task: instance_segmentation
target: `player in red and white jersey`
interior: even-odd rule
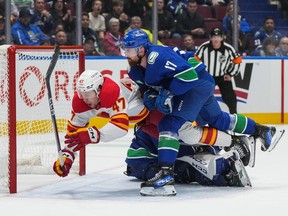
[[[74,95],[72,101],[72,114],[70,119],[68,120],[67,133],[65,137],[65,146],[62,151],[63,155],[64,165],[61,167],[59,159],[55,162],[53,168],[57,175],[64,177],[67,176],[75,158],[75,153],[84,146],[90,143],[98,143],[99,141],[108,142],[124,136],[127,134],[129,126],[129,122],[137,122],[143,120],[148,114],[148,110],[145,108],[141,98],[140,92],[137,90],[137,86],[123,81],[119,83],[114,80],[108,75],[102,75],[99,71],[93,70],[85,70],[78,79],[76,87],[77,91]],[[96,125],[89,126],[90,119],[97,116],[101,117],[105,117],[109,119],[108,123],[98,129]]]
[[[99,129],[97,129],[98,139],[102,141],[107,142],[121,137],[127,134],[130,119],[137,121],[141,120],[148,114],[148,110],[143,105],[142,99],[138,102],[137,97],[140,100],[140,93],[131,85],[125,84],[125,82],[121,82],[119,83],[114,80],[108,75],[103,76],[99,71],[87,70],[79,77],[77,84],[77,92],[74,96],[72,102],[72,114],[71,118],[68,122],[68,132],[76,131],[82,128],[86,128],[91,118],[98,116],[101,117],[105,117],[110,119],[106,125]],[[92,126],[92,128],[96,128],[96,126]],[[135,105],[133,108],[128,108]],[[91,88],[92,84],[95,86]]]

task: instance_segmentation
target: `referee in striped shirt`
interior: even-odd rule
[[[242,57],[231,45],[223,41],[223,34],[222,30],[218,28],[213,28],[210,34],[210,40],[202,44],[197,50],[194,57],[203,62],[207,67],[207,69],[214,78],[216,86],[218,85],[224,103],[228,106],[230,114],[237,113],[237,100],[236,95],[233,89],[232,83],[231,81],[232,77],[239,73],[240,65],[242,61]]]

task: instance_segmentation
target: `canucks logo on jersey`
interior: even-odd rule
[[[158,57],[159,53],[158,52],[154,52],[154,51],[150,53],[147,60],[148,64],[154,64],[157,57]]]

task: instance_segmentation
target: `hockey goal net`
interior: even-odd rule
[[[12,193],[17,193],[17,174],[53,174],[52,166],[54,162],[58,157],[57,148],[49,107],[46,85],[45,80],[45,75],[53,55],[54,47],[36,46],[30,47],[3,45],[0,48],[0,191],[6,191]],[[83,48],[81,46],[61,47],[59,57],[50,81],[58,130],[61,144],[66,131],[67,121],[71,113],[71,101],[75,88],[75,82],[80,72],[84,71],[85,65]],[[74,163],[72,172],[77,173],[81,175],[85,175],[85,148],[77,158],[79,163]]]

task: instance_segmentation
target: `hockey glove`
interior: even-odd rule
[[[90,143],[98,143],[100,139],[100,133],[98,129],[94,126],[93,127],[85,128],[78,129],[76,132],[71,132],[65,135],[65,144],[67,144],[67,147],[70,151],[75,152],[79,150],[83,147]]]
[[[66,177],[68,175],[74,161],[75,157],[74,153],[68,150],[64,149],[63,151],[62,149],[62,158],[64,163],[62,167],[61,166],[59,158],[58,160],[54,162],[53,169],[56,174],[61,177]]]
[[[163,89],[158,96],[157,95],[155,106],[156,104],[157,109],[161,112],[165,114],[168,114],[172,112],[173,104],[173,94],[169,93],[169,91],[165,89]]]
[[[143,102],[145,107],[150,111],[154,110],[155,108],[156,110],[155,101],[156,103],[156,98],[159,93],[153,89],[150,89],[146,91],[143,96]]]

